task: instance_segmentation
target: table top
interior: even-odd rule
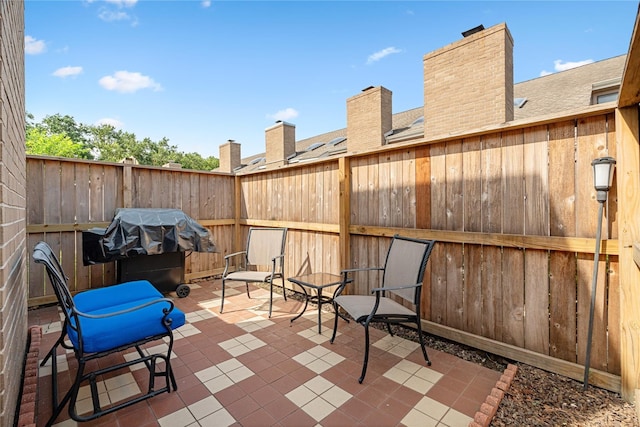
[[[342,284],[342,276],[336,274],[317,272],[319,273],[314,273],[298,276],[288,278],[289,281],[296,284],[313,288],[322,288]]]

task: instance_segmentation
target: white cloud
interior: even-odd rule
[[[102,9],[98,15],[100,19],[106,22],[122,21],[127,20],[131,20],[131,18],[126,12],[118,11],[113,11],[105,9]]]
[[[46,43],[42,40],[38,40],[30,36],[25,36],[24,40],[25,42],[25,53],[33,55],[44,53],[46,50]]]
[[[203,8],[209,8],[211,5],[211,1],[209,0],[205,0],[201,1],[201,4]]]
[[[367,60],[367,64],[371,64],[380,60],[389,55],[402,52],[401,50],[394,47],[388,47],[386,48],[381,50],[370,55]]]
[[[137,18],[133,17],[126,12],[122,10],[127,8],[131,9],[137,4],[138,0],[103,0],[110,6],[104,7],[100,7],[98,17],[105,22],[126,21],[131,21],[133,26],[137,26],[138,22]]]
[[[135,6],[138,1],[139,0],[105,0],[106,3],[109,3],[117,6],[121,8],[125,7],[129,7],[130,8]]]
[[[120,129],[123,127],[123,123],[120,121],[116,119],[110,118],[103,118],[98,120],[95,124],[97,126],[108,125],[112,126],[116,129]]]
[[[565,71],[574,68],[589,64],[595,61],[591,59],[581,61],[573,62],[564,62],[561,60],[554,60],[554,72]],[[540,77],[548,75],[553,73],[553,72],[549,72],[545,70],[540,72]]]
[[[267,118],[270,118],[276,120],[280,120],[284,121],[292,119],[298,117],[299,113],[295,109],[291,108],[287,108],[279,111],[274,114],[270,115],[267,115]]]
[[[161,91],[163,87],[148,76],[145,76],[137,72],[117,71],[112,75],[103,77],[99,80],[99,84],[105,89],[115,91],[122,93],[132,93],[142,89],[151,89],[154,91]]]
[[[73,77],[77,76],[83,72],[83,68],[79,66],[66,66],[68,67],[63,67],[58,69],[54,71],[53,76],[64,78],[72,76]]]

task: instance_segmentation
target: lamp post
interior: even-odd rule
[[[616,160],[611,157],[602,157],[592,161],[594,180],[594,186],[597,192],[597,200],[599,203],[599,208],[597,228],[596,243],[594,258],[594,267],[592,281],[592,286],[591,301],[587,343],[584,379],[584,391],[588,386],[588,381],[592,338],[595,304],[600,247],[604,204],[607,200],[607,196],[612,184],[613,176]]]

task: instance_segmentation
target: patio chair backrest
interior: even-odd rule
[[[415,239],[397,236],[394,236],[388,251],[384,269],[382,288],[407,285],[414,285],[423,281],[427,262],[436,241]],[[388,292],[395,294],[412,303],[417,304],[420,297],[421,287],[414,289],[404,289]]]
[[[68,279],[65,275],[61,266],[57,258],[48,243],[41,241],[36,244],[32,255],[35,262],[44,265],[53,288],[59,303],[64,310],[64,313],[69,321],[69,315],[75,310],[74,301],[68,287]]]
[[[247,263],[253,265],[271,265],[273,259],[284,254],[287,228],[250,228],[247,241]],[[279,257],[276,267],[281,269],[283,260]]]

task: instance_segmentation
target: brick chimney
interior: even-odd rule
[[[347,99],[347,148],[348,152],[361,152],[370,149],[382,146],[386,143],[384,134],[392,129],[392,92],[381,86],[376,87],[369,87],[365,89],[359,94]]]
[[[267,168],[279,167],[287,164],[289,157],[295,153],[295,125],[282,121],[277,121],[276,124],[265,130],[266,150],[266,164]]]
[[[498,124],[513,120],[514,113],[513,100],[513,39],[505,23],[485,29],[481,25],[462,34],[466,36],[460,40],[424,56],[424,117],[425,139],[454,134],[485,126]]]
[[[241,145],[233,140],[229,140],[224,144],[219,147],[219,172],[233,173],[234,169],[241,166]]]

